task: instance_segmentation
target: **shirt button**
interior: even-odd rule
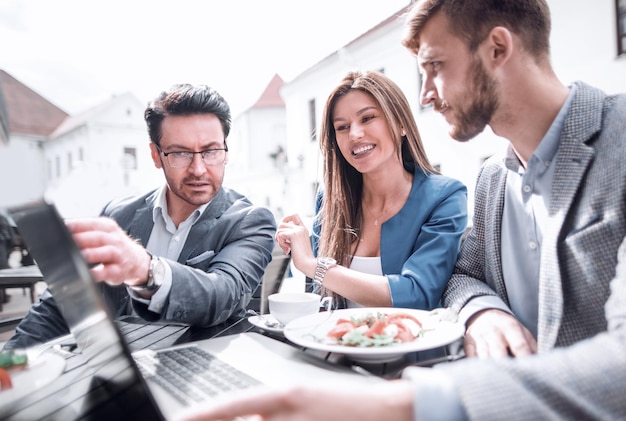
[[[537,248],[537,243],[533,241],[532,240],[529,244],[529,248],[532,250],[538,249]]]
[[[180,237],[178,236],[176,236],[174,237],[175,241],[179,242],[180,241]]]
[[[527,193],[531,192],[531,187],[529,185],[525,185],[523,186],[523,190],[526,194]]]

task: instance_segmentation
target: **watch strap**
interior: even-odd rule
[[[336,265],[337,263],[335,259],[327,257],[321,257],[317,259],[317,264],[315,269],[314,278],[314,282],[318,283],[318,284],[323,286],[323,283],[327,270]]]
[[[142,285],[130,286],[130,288],[136,291],[154,291],[160,287],[160,283],[156,282],[155,275],[155,269],[158,264],[160,264],[159,257],[155,256],[148,252],[151,257],[148,273],[148,278],[146,283]]]

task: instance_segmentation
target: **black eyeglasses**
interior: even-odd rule
[[[196,152],[184,151],[179,151],[165,152],[156,144],[157,148],[165,157],[170,167],[175,168],[184,168],[189,166],[193,161],[195,154],[200,154],[202,160],[205,165],[210,166],[221,164],[225,161],[225,155],[228,150],[228,147],[210,149]]]

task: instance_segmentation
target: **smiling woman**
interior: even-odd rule
[[[312,249],[309,234],[298,215],[287,216],[279,226],[276,239],[285,252],[290,252],[296,268],[315,281],[319,292],[332,296],[339,307],[400,307],[429,310],[439,306],[442,293],[452,272],[467,220],[466,187],[459,181],[440,175],[428,160],[408,101],[398,86],[384,74],[374,71],[355,71],[347,74],[331,92],[324,108],[320,132],[320,146],[324,159],[324,184],[317,197]]]

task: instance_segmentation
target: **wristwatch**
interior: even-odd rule
[[[337,262],[335,259],[328,257],[320,257],[317,259],[317,263],[314,276],[314,281],[322,286],[326,271],[337,264]]]
[[[146,284],[137,286],[131,286],[131,289],[138,291],[155,291],[162,285],[165,275],[166,271],[164,262],[158,257],[150,254],[151,258],[148,274],[148,279]]]

